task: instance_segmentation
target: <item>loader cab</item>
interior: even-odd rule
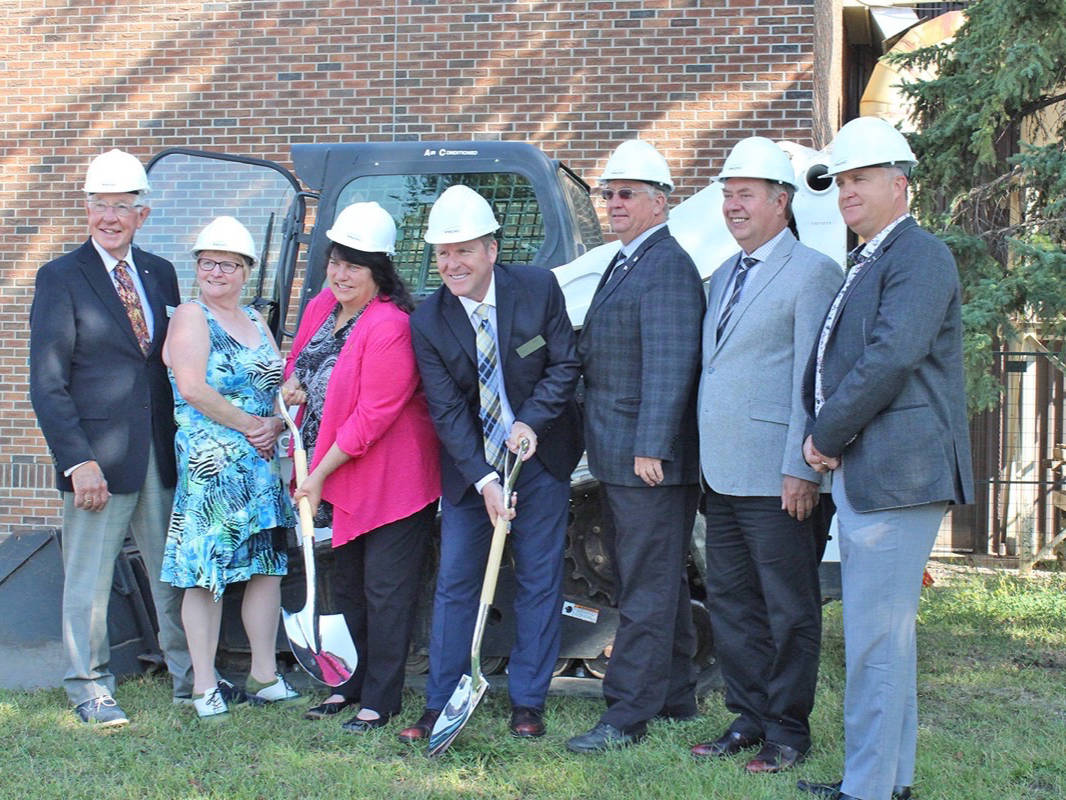
[[[325,235],[338,211],[355,202],[376,201],[393,215],[399,229],[394,263],[417,300],[433,292],[440,284],[431,247],[422,240],[429,211],[438,196],[452,184],[466,184],[485,196],[500,222],[500,261],[551,268],[566,263],[603,242],[602,234],[587,186],[575,173],[530,144],[515,142],[393,142],[387,143],[294,144],[291,155],[295,174],[277,163],[241,156],[179,148],[164,150],[149,162],[152,216],[137,236],[137,244],[174,262],[183,301],[196,296],[195,264],[190,250],[200,229],[218,215],[229,214],[247,225],[262,255],[245,288],[244,302],[252,303],[263,313],[276,337],[292,336],[305,303],[323,287],[330,242]],[[313,225],[308,232],[306,220],[313,210]]]

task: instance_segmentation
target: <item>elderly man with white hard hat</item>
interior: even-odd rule
[[[602,484],[615,532],[613,552],[620,619],[603,684],[607,708],[594,728],[570,739],[566,746],[573,752],[594,753],[639,742],[652,718],[685,719],[697,715],[693,656],[695,641],[685,564],[699,493],[695,402],[704,298],[700,278],[692,261],[667,229],[668,197],[674,185],[665,159],[650,143],[638,139],[621,143],[608,160],[600,184],[609,222],[622,245],[603,276],[589,307],[578,345],[586,387],[585,426],[590,471]]]
[[[917,726],[915,621],[924,568],[948,505],[973,501],[973,486],[962,357],[961,291],[955,262],[947,246],[917,225],[908,212],[908,182],[915,158],[902,134],[882,119],[863,116],[844,125],[833,142],[830,169],[839,191],[838,203],[846,225],[865,242],[849,254],[847,278],[828,311],[808,365],[803,395],[812,420],[804,444],[804,458],[815,471],[832,473],[832,492],[839,526],[846,661],[844,776],[832,784],[800,781],[799,787],[823,798],[871,800],[909,799],[914,775]]]
[[[32,404],[56,465],[56,481],[64,500],[62,543],[64,578],[62,625],[64,645],[71,665],[63,684],[79,718],[85,723],[116,728],[129,721],[113,697],[116,679],[110,670],[107,617],[114,563],[128,532],[132,534],[147,567],[159,623],[159,640],[173,679],[175,701],[188,702],[192,684],[190,659],[180,619],[181,592],[160,582],[160,569],[175,480],[173,396],[161,354],[170,314],[181,301],[174,269],[170,262],[132,246],[134,235],[149,215],[147,175],[140,162],[128,153],[113,149],[92,160],[84,184],[90,239],[76,249],[38,269],[30,322],[30,383]]]
[[[737,716],[717,739],[692,747],[694,757],[730,757],[748,748],[761,747],[746,763],[747,772],[777,772],[794,766],[810,749],[809,714],[813,707],[820,649],[821,617],[818,564],[824,532],[820,510],[821,476],[803,461],[802,445],[807,419],[801,396],[804,368],[824,315],[843,278],[840,267],[828,257],[797,241],[789,228],[796,176],[788,155],[770,139],[752,136],[735,144],[720,172],[725,223],[742,250],[725,261],[710,278],[699,392],[700,465],[705,488],[707,591],[716,649],[725,684],[725,706]]]
[[[572,471],[583,452],[575,394],[579,370],[563,295],[553,273],[538,267],[498,264],[497,220],[487,200],[466,185],[453,185],[440,195],[430,212],[424,240],[433,245],[442,286],[412,313],[412,339],[429,408],[441,443],[441,546],[430,643],[430,666],[423,717],[399,734],[402,741],[426,740],[463,674],[470,674],[471,643],[494,522],[515,513],[509,540],[514,559],[516,635],[508,666],[512,735],[523,739],[545,734],[544,703],[560,644],[563,557]],[[518,454],[522,439],[529,443],[516,485],[517,511],[509,511],[501,484],[508,452]]]

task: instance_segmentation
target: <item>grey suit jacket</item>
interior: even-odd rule
[[[822,477],[807,466],[802,456],[802,443],[807,425],[807,413],[802,401],[803,380],[809,356],[828,308],[844,279],[840,267],[825,255],[802,244],[788,231],[749,280],[719,340],[717,334],[718,318],[738,257],[729,258],[710,278],[708,307],[703,326],[703,351],[699,390],[700,463],[706,484],[717,493],[741,496],[780,496],[783,474],[818,483]]]
[[[851,284],[839,310],[825,350],[823,372],[825,403],[810,428],[816,447],[827,456],[841,456],[848,476],[846,484],[848,500],[858,511],[882,510],[943,501],[958,503],[973,502],[973,485],[962,356],[961,293],[955,261],[944,244],[907,218],[893,230]],[[813,416],[816,344],[812,351],[805,379],[804,401]]]
[[[577,345],[585,382],[585,435],[590,471],[601,481],[618,485],[645,486],[633,472],[635,455],[663,460],[664,485],[692,484],[698,480],[698,451],[695,408],[696,380],[699,364],[699,333],[704,304],[701,280],[691,259],[664,227],[644,241],[630,259],[628,268],[596,290]]]

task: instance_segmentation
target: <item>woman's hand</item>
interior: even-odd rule
[[[244,434],[247,440],[259,453],[262,457],[268,460],[273,457],[274,448],[278,438],[285,427],[284,422],[277,417],[261,417],[252,415],[253,423]]]
[[[281,385],[281,394],[283,402],[288,406],[305,404],[307,399],[306,391],[297,377],[293,375]]]
[[[298,504],[302,498],[306,498],[311,508],[311,512],[312,518],[316,513],[321,500],[324,478],[316,468],[300,485],[293,494],[294,501]]]

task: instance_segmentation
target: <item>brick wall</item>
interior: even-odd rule
[[[619,0],[467,3],[420,0],[193,2],[120,3],[83,0],[3,1],[2,57],[0,219],[0,535],[13,528],[58,525],[58,504],[44,447],[27,398],[27,317],[36,267],[79,242],[85,233],[79,186],[89,158],[108,147],[123,147],[146,159],[167,145],[222,149],[287,162],[289,143],[308,141],[477,138],[529,140],[592,180],[617,141],[640,134],[660,147],[672,163],[680,199],[705,186],[735,140],[754,133],[819,145],[836,122],[827,102],[814,118],[815,17],[839,6],[839,0]]]

